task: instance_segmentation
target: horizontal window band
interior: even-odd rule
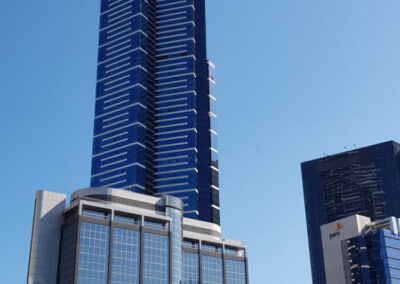
[[[129,56],[125,58],[124,58],[109,64],[105,66],[105,70],[106,69],[112,66],[116,65],[120,63],[131,59],[131,57]],[[107,74],[107,71],[106,72]]]
[[[155,123],[165,122],[169,121],[180,120],[185,120],[189,118],[188,116],[178,116],[180,117],[176,117],[165,119],[155,120]]]
[[[166,188],[179,186],[183,186],[188,185],[190,184],[186,182],[184,183],[179,183],[166,185],[158,186],[153,187],[157,189]]]
[[[194,5],[189,5],[185,6],[178,7],[167,9],[162,9],[162,11],[160,6],[157,7],[160,9],[160,11],[165,12],[177,10],[182,9],[188,8],[192,8],[194,11],[195,9]]]
[[[155,193],[156,196],[159,196],[165,194],[174,194],[179,193],[190,192],[194,192],[198,194],[198,191],[195,187],[194,189],[190,189],[180,190],[171,191],[163,192]]]
[[[128,21],[130,22],[127,22],[121,25],[115,25],[116,27],[110,30],[107,30],[106,32],[107,34],[112,33],[126,27],[130,25],[132,25],[132,21]]]
[[[128,15],[132,14],[132,11],[128,11],[123,14],[117,16],[113,18],[108,19],[107,22],[110,23],[114,22],[115,21]]]
[[[127,45],[122,47],[118,49],[111,51],[107,51],[105,55],[107,57],[108,57],[116,53],[118,53],[122,51],[132,47],[131,44],[129,44]]]
[[[107,35],[106,39],[109,40],[114,38],[120,35],[132,30],[132,27],[130,27],[126,28],[126,29],[116,33],[115,34]]]
[[[127,148],[131,146],[135,146],[135,145],[139,146],[143,148],[146,148],[146,146],[140,143],[136,142],[128,144],[127,144],[123,146],[119,147],[106,151],[97,153],[92,156],[93,158],[104,155],[108,153],[110,153],[118,150]]]
[[[160,169],[158,168],[173,167],[178,166],[187,165],[190,163],[188,162],[182,162],[178,163],[174,163],[168,164],[158,165],[153,168],[157,168]]]
[[[128,175],[127,174],[126,172],[112,176],[104,178],[99,180],[99,182],[102,182],[116,178],[124,176]]]
[[[192,90],[188,90],[190,91],[185,91],[181,92],[171,93],[162,95],[158,95],[154,97],[158,99],[161,98],[173,96],[182,95],[186,94],[184,95],[194,94],[195,96],[197,95],[196,91]]]
[[[147,53],[147,51],[146,51],[140,47],[139,48],[135,48],[131,50],[120,54],[111,58],[105,60],[98,63],[98,65],[101,65],[105,63],[113,60],[122,56],[132,53],[136,51],[141,51],[145,53],[146,55]]]
[[[171,109],[178,108],[187,107],[188,105],[187,103],[183,103],[185,104],[172,105],[160,107],[154,108],[157,110],[162,110]]]
[[[185,16],[181,16],[183,17],[177,17],[164,20],[158,20],[157,22],[159,25],[163,23],[166,23],[176,21],[185,20],[188,18]],[[166,27],[168,27],[167,25]]]
[[[99,49],[111,44],[118,41],[130,36],[137,34],[139,34],[139,33],[145,36],[146,37],[148,37],[147,33],[145,33],[145,32],[141,30],[136,30],[138,31],[135,31],[126,35],[124,35],[120,37],[113,40],[107,42],[100,45],[99,44]],[[99,65],[99,63],[96,64]]]
[[[157,117],[171,115],[180,113],[191,112],[195,112],[196,114],[196,110],[194,109],[186,109],[188,110],[174,111],[176,112],[162,113],[157,113],[156,115]]]
[[[179,59],[177,58],[168,58],[166,59],[157,59],[156,61],[157,63],[171,61]],[[182,56],[178,58],[181,60],[187,58],[193,58],[195,61],[196,59],[195,55],[185,55],[187,56]]]
[[[134,7],[131,5],[124,7],[120,10],[112,12],[114,13],[110,13],[107,15],[107,19],[108,17],[109,19],[115,15],[116,15],[129,9],[131,9]],[[103,14],[104,13],[100,14],[103,15]]]
[[[131,83],[131,81],[129,80],[127,80],[123,82],[118,84],[104,89],[104,92],[108,92],[109,91],[120,87],[127,84]],[[121,80],[116,80],[119,81]]]
[[[160,18],[166,17],[170,17],[179,15],[183,14],[187,14],[187,11],[182,11],[180,12],[172,13],[168,14],[160,15],[157,16],[158,20]]]
[[[116,125],[118,125],[129,121],[129,118],[125,118],[127,119],[124,119],[117,121],[113,123],[107,124],[102,126],[103,129],[108,129],[106,128],[112,127]]]
[[[157,66],[157,70],[156,74],[167,71],[171,71],[169,69],[161,70],[159,69],[163,68],[167,68],[175,66],[179,66],[181,65],[183,66],[188,64],[188,62],[184,61],[175,63],[167,64],[161,66]],[[181,69],[186,69],[187,67],[185,68],[181,67]]]
[[[158,35],[160,32],[165,33],[169,32],[169,30],[164,31],[163,29],[166,29],[181,26],[190,25],[195,26],[195,25],[194,21],[189,21],[185,22],[178,22],[174,24],[166,25],[159,25],[157,32]],[[192,31],[190,29],[193,27],[187,26],[185,28],[177,29],[180,30],[186,30],[187,32],[183,34],[177,34],[180,35],[188,35],[189,31],[190,32]],[[173,32],[173,30],[170,31]],[[165,38],[160,38],[163,39]]]
[[[188,72],[190,73],[185,73],[174,75],[168,76],[162,77],[164,76],[158,76],[158,80],[160,81],[173,78],[182,77],[190,76],[190,75],[196,78],[197,77],[195,73],[193,72]],[[171,83],[182,82],[187,82],[187,79],[183,80],[185,81],[171,81]],[[156,85],[159,86],[162,84],[160,83]],[[169,83],[162,83],[163,85],[167,84]]]
[[[197,130],[193,128],[189,128],[187,129],[183,129],[171,131],[160,133],[156,133],[156,136],[159,137],[163,135],[166,135],[174,133],[186,132],[190,132],[192,131],[196,133],[197,133]],[[160,139],[162,138],[158,138],[156,139]]]
[[[154,128],[158,129],[173,128],[173,127],[186,126],[188,125],[188,122],[182,122],[184,123],[179,123],[164,125],[158,126]],[[158,132],[159,133],[161,134],[162,132],[161,133],[159,129]]]
[[[191,42],[195,44],[196,42],[194,38],[195,37],[190,37],[181,39],[167,41],[161,42],[157,42],[156,45],[157,47],[170,45],[173,44],[184,42]],[[181,57],[183,58],[192,57],[195,61],[196,59],[195,55],[191,55],[186,57]],[[157,63],[159,63],[158,61]]]
[[[154,181],[165,181],[179,179],[186,179],[190,177],[187,175],[183,175],[185,176],[180,176],[165,178],[154,179]]]
[[[147,91],[147,88],[144,86],[140,84],[136,84],[132,85],[123,89],[107,94],[104,95],[96,98],[96,101],[101,99],[106,98],[118,93],[131,89],[136,87],[140,87],[144,90]]]
[[[101,159],[100,162],[102,162],[112,159],[119,157],[124,156],[128,154],[128,152],[124,152],[111,156]]]
[[[158,158],[153,161],[164,161],[168,160],[179,159],[187,158],[190,156],[186,155],[182,155],[178,156],[174,156],[165,158]]]
[[[103,120],[103,123],[106,122],[113,120],[117,118],[118,118],[129,115],[129,112],[124,112],[124,113],[108,118]]]
[[[129,0],[131,1],[128,1],[124,3],[118,5],[114,7],[109,9],[102,12],[101,11],[101,15],[108,13],[110,11],[117,9],[122,6],[130,3],[134,1],[133,0]],[[108,4],[108,7],[111,7],[117,4],[122,1],[124,0],[118,0],[113,2],[112,2]]]
[[[186,79],[182,79],[184,80],[179,80],[166,82],[155,84],[158,86],[168,85],[170,84],[185,83],[189,80]]]
[[[141,69],[146,72],[147,72],[147,69],[142,66],[143,65],[138,64],[138,65],[133,66],[130,68],[124,70],[120,72],[110,75],[106,77],[100,78],[102,79],[97,80],[97,83],[99,83],[114,77],[122,74],[129,71],[136,69]],[[115,80],[121,80],[123,78],[128,78],[130,76],[129,74],[127,75]],[[106,82],[105,85],[107,85],[112,83],[115,81],[110,81],[112,82]]]
[[[188,48],[188,44],[179,44],[181,45],[169,46],[171,47],[158,48],[157,51],[159,52],[164,50],[168,50],[178,48]],[[161,72],[156,72],[157,74]]]
[[[101,141],[102,143],[113,139],[116,138],[127,135],[130,132],[126,131],[122,133],[121,133],[108,137],[101,139]]]
[[[100,168],[104,168],[114,165],[128,161],[128,159],[124,158],[126,159],[123,159],[113,162],[106,164],[100,166]]]
[[[111,102],[115,101],[119,99],[124,98],[130,95],[130,93],[125,93],[125,94],[109,99],[105,101],[103,101],[103,104],[107,104]],[[110,105],[106,106],[102,109],[110,108]],[[115,106],[115,104],[112,104],[112,106]],[[126,102],[126,100],[123,101]]]
[[[131,64],[132,63],[128,62],[124,64],[116,67],[112,69],[107,69],[107,67],[105,68],[106,70],[104,73],[105,75],[109,73],[113,72],[122,68],[124,68],[130,66]]]
[[[135,166],[138,166],[144,169],[147,168],[139,163],[133,163],[131,164],[116,168],[106,171],[95,174],[91,176],[92,178],[96,177],[112,172],[127,168]]]
[[[128,138],[126,138],[110,143],[106,144],[101,146],[101,148],[104,148],[112,146],[116,144],[122,143],[128,141]]]
[[[103,113],[99,115],[95,116],[95,119],[98,119],[119,111],[127,109],[135,106],[139,106],[145,109],[147,109],[147,107],[140,103],[137,102],[123,107],[121,107],[121,108],[106,112],[107,113]]]
[[[189,143],[187,142],[179,142],[181,143],[177,143],[162,145],[158,145],[154,147],[156,148],[163,148],[170,147],[179,146],[186,145]]]
[[[100,133],[95,135],[94,138],[95,138],[109,134],[122,129],[128,128],[128,127],[136,125],[144,128],[148,128],[146,126],[138,122],[134,122],[136,123],[133,123],[116,128],[105,132],[100,132]]]
[[[167,138],[155,139],[154,141],[158,142],[165,141],[173,140],[184,139],[189,137],[188,135],[184,135],[182,136],[169,137]]]
[[[189,172],[193,171],[197,172],[199,171],[195,168],[190,168],[188,169],[184,169],[174,170],[162,172],[156,172],[156,175],[159,175],[172,173],[185,172]]]
[[[104,187],[110,187],[114,186],[118,184],[121,184],[127,182],[127,180],[125,179],[120,181],[119,181],[104,185],[101,186]]]
[[[174,90],[183,89],[190,87],[188,85],[184,84],[185,85],[181,85],[176,87],[162,88],[160,88],[156,90],[158,93],[163,92]]]

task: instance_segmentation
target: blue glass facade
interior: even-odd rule
[[[400,283],[400,238],[398,235],[394,235],[390,230],[380,230],[371,234],[358,236],[347,241],[348,253],[350,261],[350,268],[349,275],[351,275],[351,282],[354,283],[371,284],[375,283],[384,284],[389,284]]]
[[[113,284],[139,284],[140,260],[140,235],[139,231],[135,231],[127,229],[115,227],[113,230],[112,257],[111,282]]]
[[[207,61],[205,27],[205,0],[102,0],[100,22],[98,67],[93,147],[91,187],[111,187],[128,189],[136,192],[159,195],[170,194],[182,198],[185,204],[185,216],[219,224],[219,200],[218,167],[215,120],[214,66]]]
[[[227,259],[226,261],[225,259],[226,279],[226,284],[246,284],[246,282],[245,263],[242,261],[233,260]]]
[[[301,165],[302,171],[304,195],[312,274],[314,284],[321,284],[326,283],[320,227],[323,225],[354,214],[358,214],[369,217],[373,220],[381,219],[390,216],[400,216],[400,145],[392,141],[350,151],[340,154],[306,162]]]
[[[205,255],[202,255],[201,259],[202,263],[202,269],[201,273],[202,277],[202,284],[219,284],[223,283],[223,264],[222,259],[221,257],[217,257]]]
[[[199,257],[198,253],[195,253],[185,252],[183,257],[184,261],[184,265],[183,267],[184,269],[183,284],[198,284],[199,282]]]
[[[149,233],[144,233],[144,244],[143,251],[144,249],[143,262],[143,284],[169,284],[169,236],[158,235]]]
[[[80,226],[79,254],[78,265],[78,284],[90,284],[94,283],[103,284],[107,284],[108,274],[108,264],[109,242],[109,238],[110,228],[107,226],[85,222],[82,222]]]

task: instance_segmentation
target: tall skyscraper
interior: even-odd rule
[[[27,284],[249,284],[246,246],[241,242],[222,238],[219,223],[219,193],[215,119],[214,65],[206,60],[205,23],[205,0],[101,0],[99,53],[92,164],[91,187],[73,192],[68,205],[66,195],[42,191],[36,194]]]
[[[309,244],[313,284],[326,284],[320,228],[322,225],[356,214],[362,215],[375,220],[382,219],[389,216],[400,216],[400,144],[391,141],[355,150],[302,163],[302,174]]]
[[[213,91],[214,83],[214,65],[207,60],[206,51],[205,0],[101,0],[101,7],[96,99],[91,183],[91,187],[115,187],[158,196],[165,194],[173,195],[184,200],[184,216],[220,224],[219,202],[217,132],[216,128],[215,97]]]

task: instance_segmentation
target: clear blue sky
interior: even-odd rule
[[[400,140],[399,112],[400,98],[400,0],[336,0],[332,1],[310,0],[208,0],[208,55],[217,67],[217,86],[221,180],[222,226],[225,237],[243,240],[248,244],[251,283],[311,284],[307,238],[300,169],[300,162],[343,151],[345,146],[364,146],[388,140]],[[2,223],[0,227],[0,261],[2,284],[24,283],[26,277],[35,191],[39,189],[68,193],[89,185],[97,52],[99,0],[14,0],[3,2],[0,11],[0,99],[0,177]]]

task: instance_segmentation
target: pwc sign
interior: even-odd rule
[[[343,225],[341,223],[337,223],[337,227],[336,228],[335,233],[333,233],[329,235],[330,240],[331,240],[336,237],[339,236],[340,236],[340,230],[344,229],[343,228]]]

